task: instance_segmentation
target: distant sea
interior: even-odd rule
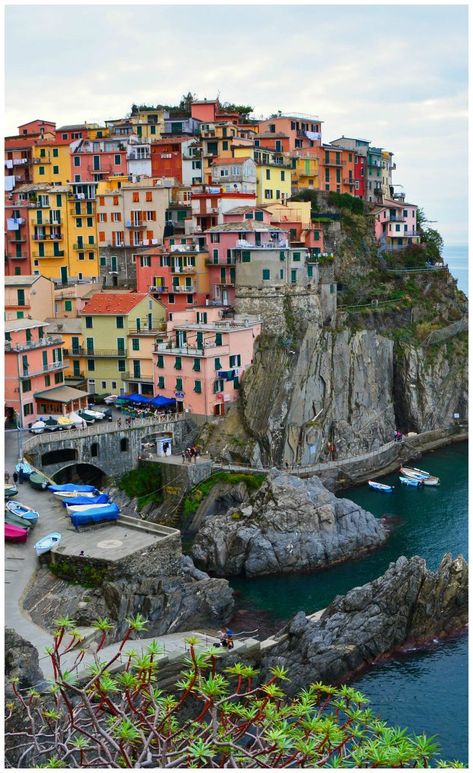
[[[468,297],[468,245],[449,245],[445,244],[443,250],[442,256],[445,263],[448,264],[451,273],[458,281],[458,288],[464,292]]]

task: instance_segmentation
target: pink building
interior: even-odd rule
[[[287,246],[287,232],[270,224],[271,214],[262,208],[248,207],[237,207],[227,213],[224,217],[226,222],[209,229],[205,234],[209,256],[209,263],[208,268],[209,274],[210,296],[213,301],[226,305],[233,305],[235,297],[235,283],[236,279],[235,268],[236,261],[235,250],[250,247],[265,247],[274,246],[275,238],[279,246]]]
[[[125,142],[121,140],[106,139],[94,140],[84,139],[71,144],[71,182],[97,182],[111,175],[127,175],[127,151]]]
[[[7,420],[12,421],[16,415],[20,426],[26,426],[35,421],[41,409],[38,403],[38,397],[64,383],[63,339],[57,336],[48,336],[46,332],[47,323],[28,319],[18,319],[5,322],[5,408]],[[48,404],[48,413],[56,413],[55,409]]]
[[[403,249],[411,245],[420,243],[420,235],[417,231],[416,212],[417,214],[417,205],[411,204],[401,201],[397,201],[389,199],[384,199],[382,205],[374,207],[375,221],[375,236],[382,251],[395,251]]]
[[[224,190],[222,186],[207,186],[193,186],[191,203],[192,209],[192,217],[191,226],[195,232],[200,234],[209,228],[223,222],[224,215],[230,210],[240,206],[256,206],[256,193],[229,192]]]
[[[283,114],[259,122],[259,136],[263,135],[263,139],[260,140],[261,147],[270,141],[271,135],[278,135],[280,145],[275,144],[275,150],[281,150],[285,149],[294,150],[300,148],[308,149],[320,146],[321,140],[322,123],[318,117],[314,116],[306,116],[302,114],[284,115]],[[273,147],[272,143],[268,146]]]
[[[230,319],[224,319],[222,308],[201,307],[173,313],[168,325],[168,342],[157,344],[153,358],[153,371],[155,375],[155,393],[176,399],[179,411],[188,410],[193,413],[206,416],[225,415],[226,407],[237,400],[240,381],[245,371],[252,363],[255,338],[262,332],[259,317],[236,316]]]

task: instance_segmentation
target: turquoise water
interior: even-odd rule
[[[458,288],[468,295],[468,245],[445,245],[443,249],[442,255],[444,262],[448,264],[451,273],[458,281]]]
[[[381,575],[392,561],[403,555],[424,557],[430,569],[436,568],[445,552],[467,556],[467,443],[461,443],[423,456],[415,465],[441,477],[440,487],[419,489],[401,486],[395,473],[380,480],[397,486],[392,495],[373,491],[366,485],[344,490],[342,495],[353,500],[379,517],[387,514],[397,516],[393,531],[386,545],[364,558],[312,574],[301,574],[248,580],[241,577],[230,582],[239,595],[238,606],[255,614],[259,608],[275,620],[285,620],[301,609],[309,613],[325,607],[338,594],[344,594],[352,587],[363,584]],[[437,734],[444,758],[467,760],[467,637],[463,636],[454,640],[374,668],[357,681],[359,688],[370,698],[373,707],[389,723],[408,727],[413,732],[425,731],[429,735]]]

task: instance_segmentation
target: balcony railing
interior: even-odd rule
[[[13,244],[17,244],[21,243],[26,242],[26,238],[22,237],[18,238],[19,237],[14,238],[9,236],[8,239],[9,242]]]
[[[131,229],[135,228],[139,229],[145,227],[145,222],[147,221],[132,221],[129,220],[125,221],[125,227],[127,228],[131,228]]]
[[[180,286],[173,286],[170,292],[179,293],[194,293],[196,289],[195,286],[191,285],[187,286],[183,286],[179,285]]]
[[[73,245],[73,249],[76,250],[87,251],[96,250],[98,249],[98,245],[94,244],[82,244],[76,243]]]
[[[57,372],[69,366],[69,361],[65,360],[58,362],[50,363],[35,370],[25,369],[24,367],[22,375],[20,373],[20,379],[27,379],[45,373],[53,372]]]
[[[89,358],[98,357],[108,357],[127,358],[127,350],[111,349],[99,349],[89,350],[85,349],[84,355]]]
[[[149,287],[149,292],[156,293],[164,293],[168,292],[168,287],[166,286],[158,286],[152,285],[150,286]]]
[[[38,253],[40,252],[34,252],[32,256],[33,258],[38,259],[55,259],[59,258],[64,257],[64,250],[61,250],[56,253],[51,255],[50,254],[44,255]]]
[[[24,255],[20,255],[22,256],[16,255],[5,255],[5,260],[26,260],[28,256]]]
[[[322,162],[324,166],[337,167],[341,167],[346,166],[347,162],[343,160],[335,161],[337,160],[330,160],[328,161],[326,160]]]
[[[64,354],[70,356],[75,357],[80,356],[85,354],[85,349],[82,347],[76,347],[71,349],[65,348],[63,350]]]
[[[343,180],[343,184],[351,186],[353,186],[355,185],[355,181],[351,178],[344,178]]]
[[[136,373],[133,371],[125,371],[120,373],[122,380],[130,381],[139,381],[147,383],[154,383],[153,374],[149,375],[141,373]]]
[[[158,323],[160,324],[155,324],[151,327],[144,326],[139,328],[129,328],[128,331],[129,335],[156,335],[165,332],[167,328],[166,323]]]
[[[42,157],[36,157],[32,159],[32,163],[34,164],[38,164],[42,165],[46,164],[50,164],[51,162],[50,158]]]
[[[62,241],[63,237],[61,235],[55,234],[36,234],[32,237],[34,241]]]
[[[175,266],[171,267],[171,272],[175,274],[189,274],[196,273],[197,270],[195,266],[187,266],[173,265]]]
[[[415,231],[407,231],[401,232],[391,231],[387,233],[384,235],[388,238],[407,238],[420,237],[420,233]]]
[[[194,357],[203,357],[209,349],[219,349],[219,356],[224,356],[229,353],[229,345],[217,345],[214,340],[206,340],[203,347],[184,345],[179,347],[169,346],[165,343],[159,344],[155,347],[154,352],[158,354],[167,354],[172,356],[177,355],[188,355]]]
[[[60,346],[64,343],[62,337],[47,336],[47,337],[23,343],[13,344],[10,342],[5,342],[5,352],[20,352],[32,350],[49,346]]]
[[[61,222],[60,218],[58,219],[49,218],[47,219],[42,219],[41,221],[37,219],[33,221],[33,225],[41,227],[41,226],[48,225],[53,225],[60,226]]]
[[[112,165],[110,164],[101,164],[100,169],[94,168],[93,164],[88,166],[87,168],[90,173],[99,174],[110,174],[112,171]]]

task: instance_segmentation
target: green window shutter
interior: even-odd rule
[[[57,175],[58,173],[59,175],[59,166],[55,165],[53,167],[53,174]]]
[[[299,252],[294,252],[292,253],[293,261],[297,262],[301,260],[301,253]]]
[[[174,368],[179,370],[182,369],[182,359],[180,356],[176,356],[174,367]]]
[[[182,391],[183,387],[183,381],[181,377],[177,377],[176,380],[176,391]]]
[[[280,260],[283,261],[286,259],[286,255],[284,251],[280,251]]]
[[[200,359],[198,358],[194,358],[193,369],[194,371],[199,372],[200,372],[201,369],[200,364]]]
[[[242,262],[250,262],[251,260],[251,252],[249,251],[244,250],[241,254],[242,256]]]
[[[93,213],[93,207],[92,202],[87,202],[86,205],[86,213],[92,215]]]
[[[80,215],[81,213],[81,206],[80,202],[76,202],[75,205],[75,213],[76,215]]]
[[[222,369],[221,361],[219,357],[215,358],[215,370],[217,370],[217,371]]]
[[[253,219],[253,213],[251,212],[249,212],[245,214],[245,219],[249,219],[249,220]],[[261,213],[255,213],[255,219],[260,219],[256,216],[259,214],[263,214]]]
[[[43,175],[45,174],[45,170],[44,166],[40,166],[39,169],[39,175]]]
[[[162,368],[164,367],[164,359],[162,354],[158,354],[157,359],[157,367]]]
[[[125,352],[125,339],[123,338],[117,338],[117,349],[119,354],[124,354]]]
[[[235,377],[233,381],[233,385],[235,390],[238,390],[240,386],[239,377]]]
[[[313,267],[312,265],[308,265],[307,268],[308,277],[311,278],[313,278]]]
[[[320,238],[320,233],[317,229],[314,233],[314,238],[317,240],[321,239]]]
[[[92,317],[88,316],[85,317],[86,328],[92,328],[93,326],[93,324]]]
[[[80,375],[80,361],[74,360],[73,363],[73,375],[77,377],[81,376]]]
[[[265,280],[270,280],[270,270],[268,269],[263,269],[262,272],[262,279]]]
[[[291,282],[292,284],[296,284],[297,282],[297,270],[293,270],[295,269],[291,270]]]
[[[37,221],[38,225],[41,225],[42,223],[42,212],[40,209],[37,213]]]
[[[263,212],[259,211],[256,211],[255,214],[255,220],[258,221],[263,221]]]
[[[125,372],[126,370],[126,361],[123,359],[119,359],[118,362],[118,372]]]
[[[58,149],[59,148],[53,148],[53,157],[58,157],[59,154]]]
[[[198,394],[201,394],[202,391],[201,386],[201,381],[199,380],[195,380],[194,385],[194,392]]]
[[[75,354],[79,353],[79,347],[80,349],[79,342],[79,337],[72,336],[74,337],[71,338],[72,354]]]
[[[284,279],[284,269],[280,269],[280,278],[281,280]]]
[[[47,351],[43,351],[42,354],[42,360],[43,368],[46,369],[47,369],[48,364],[48,360]]]
[[[20,306],[24,306],[25,304],[25,291],[23,290],[17,290],[17,305]]]
[[[217,332],[215,336],[215,342],[216,346],[221,346],[222,344],[222,333]]]
[[[89,217],[87,219],[87,227],[93,228],[93,218]]]
[[[89,354],[93,354],[94,352],[94,339],[92,338],[86,338],[86,343],[87,353]]]
[[[46,156],[46,152],[44,148],[41,148],[40,151],[40,157],[44,158]]]
[[[66,300],[65,303],[65,311],[72,311],[73,306],[71,300]]]
[[[132,341],[132,350],[135,351],[139,351],[140,349],[140,343],[139,338],[133,338]]]
[[[159,376],[158,379],[158,388],[160,389],[164,389],[165,387],[165,380],[163,376]]]
[[[121,316],[117,316],[116,319],[116,327],[122,329],[124,328],[124,318]]]
[[[220,269],[220,278],[222,283],[225,283],[226,279],[226,270],[224,267]]]

